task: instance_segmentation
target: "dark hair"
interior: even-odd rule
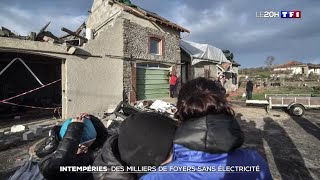
[[[232,116],[235,114],[231,106],[226,98],[226,91],[224,87],[219,83],[215,81],[205,78],[199,77],[184,84],[181,89],[178,96],[177,108],[177,112],[175,113],[175,117],[181,121],[187,120],[191,118],[200,117],[210,114],[224,114]]]

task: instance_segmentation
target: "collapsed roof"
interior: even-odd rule
[[[225,56],[221,49],[220,49],[208,44],[201,44],[189,41],[181,40],[180,41],[180,47],[190,55],[192,63],[192,65],[194,65],[200,62],[205,61],[210,61],[218,64],[227,63],[231,63]]]

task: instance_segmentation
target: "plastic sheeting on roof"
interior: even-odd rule
[[[191,64],[194,65],[200,62],[205,61],[213,61],[213,62],[221,64],[222,63],[232,63],[228,60],[227,60],[224,54],[221,49],[219,49],[211,45],[207,44],[201,44],[189,41],[180,40],[180,47],[184,50],[190,55],[192,60]]]

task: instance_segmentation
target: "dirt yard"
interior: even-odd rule
[[[280,179],[286,180],[291,179],[316,180],[320,179],[320,115],[319,111],[308,111],[304,117],[291,117],[286,113],[281,110],[274,110],[267,114],[263,108],[253,107],[245,107],[237,105],[236,108],[237,117],[245,133],[246,138],[244,146],[256,148],[262,153],[267,160],[273,176],[275,180]]]
[[[247,147],[257,148],[267,160],[273,176],[275,180],[281,179],[286,180],[290,179],[316,180],[320,179],[320,111],[308,111],[304,117],[292,117],[280,110],[272,110],[268,115],[263,108],[255,107],[247,107],[240,103],[235,103],[235,109],[237,114],[237,118],[241,124],[246,136],[245,145]],[[28,149],[36,142],[29,142],[29,143],[10,149],[0,152],[1,165],[0,168],[0,179],[7,179],[12,172],[26,160],[29,158]]]

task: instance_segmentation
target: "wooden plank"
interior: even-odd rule
[[[88,39],[79,35],[75,33],[70,30],[63,27],[62,26],[61,30],[67,33],[69,33],[69,34],[79,38],[85,41],[86,43],[88,40]]]
[[[45,26],[41,28],[38,34],[40,34],[44,32],[49,25],[50,25],[51,21],[49,21]]]
[[[76,33],[78,36],[80,33],[83,29],[84,27],[85,29],[86,25],[84,21],[82,25],[81,23],[81,27],[80,25],[79,28],[73,33]],[[72,35],[68,34],[66,35],[62,35],[64,36],[58,37],[61,39],[66,38]]]

